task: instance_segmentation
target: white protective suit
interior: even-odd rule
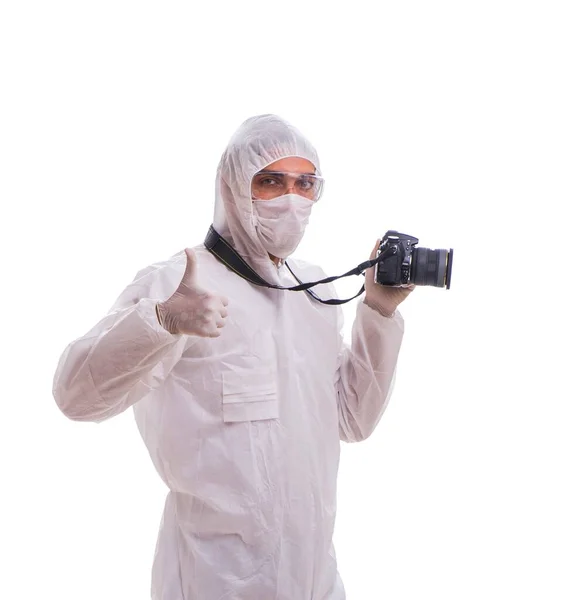
[[[60,410],[72,420],[101,422],[133,407],[137,425],[159,475],[169,488],[159,533],[152,573],[152,600],[343,600],[346,596],[336,566],[332,540],[334,526],[340,441],[355,442],[367,438],[377,425],[390,397],[403,331],[403,320],[398,311],[388,319],[359,300],[350,346],[342,341],[342,308],[320,304],[304,292],[281,291],[256,287],[229,270],[200,245],[196,249],[199,285],[229,299],[229,315],[218,339],[171,334],[159,325],[154,304],[170,297],[178,286],[185,268],[185,252],[142,270],[120,296],[107,316],[85,335],[71,343],[63,353],[55,375],[53,393]],[[254,173],[282,157],[297,156],[310,160],[320,170],[316,152],[298,130],[272,114],[247,119],[232,138],[220,162],[216,183],[215,229],[270,283],[286,286],[297,285],[284,263],[276,267],[258,240],[252,220],[250,184]],[[319,267],[289,258],[288,263],[302,281],[316,281],[326,276]],[[336,297],[332,285],[314,288],[323,298]]]

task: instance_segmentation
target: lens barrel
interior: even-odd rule
[[[445,287],[449,290],[451,277],[451,271],[453,256],[453,249],[448,250],[442,249],[432,249],[414,246],[411,259],[410,282],[420,286],[426,286]]]

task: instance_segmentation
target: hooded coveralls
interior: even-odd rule
[[[305,293],[255,287],[227,268],[201,246],[196,247],[199,285],[229,299],[229,315],[218,339],[171,334],[159,325],[154,306],[172,296],[185,272],[185,252],[141,270],[104,318],[86,334],[69,344],[60,359],[54,381],[53,393],[60,410],[72,420],[102,422],[132,407],[139,431],[160,477],[169,489],[160,526],[152,572],[152,600],[343,600],[346,596],[337,570],[332,538],[334,527],[340,441],[353,442],[367,439],[378,423],[390,397],[403,333],[403,319],[398,311],[389,319],[359,301],[350,346],[342,341],[342,308],[318,303]],[[287,156],[301,156],[320,168],[316,152],[299,131],[273,114],[248,119],[233,136],[220,162],[216,180],[215,228],[269,283],[285,286],[297,285],[284,263],[276,267],[255,234],[250,188],[252,176],[267,165]],[[326,276],[320,268],[299,260],[287,261],[301,281],[316,281]],[[314,288],[323,298],[336,297],[331,284]]]

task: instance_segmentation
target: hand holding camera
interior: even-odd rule
[[[390,229],[382,239],[377,241],[370,259],[374,259],[384,253],[383,259],[365,272],[366,303],[385,316],[391,317],[401,302],[419,285],[450,288],[453,254],[453,250],[418,248],[419,239]]]
[[[383,285],[376,282],[376,268],[380,265],[379,264],[366,270],[365,275],[365,298],[364,302],[369,306],[381,314],[386,317],[392,317],[400,303],[407,298],[416,286],[413,284],[403,284],[407,287],[396,287]],[[382,241],[378,240],[371,254],[370,259],[376,258]]]

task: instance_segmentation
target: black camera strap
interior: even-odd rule
[[[318,302],[330,305],[339,305],[344,304],[360,296],[365,290],[364,284],[355,296],[345,300],[337,299],[324,300],[318,297],[310,288],[321,284],[333,282],[338,279],[354,275],[363,275],[366,269],[370,268],[397,250],[393,246],[393,252],[383,252],[376,258],[364,262],[343,275],[330,277],[315,282],[303,283],[295,274],[286,261],[285,264],[299,285],[291,287],[283,287],[268,283],[242,259],[232,246],[223,238],[216,231],[211,224],[204,242],[205,247],[221,262],[244,279],[256,285],[273,289],[292,291],[305,291]]]

